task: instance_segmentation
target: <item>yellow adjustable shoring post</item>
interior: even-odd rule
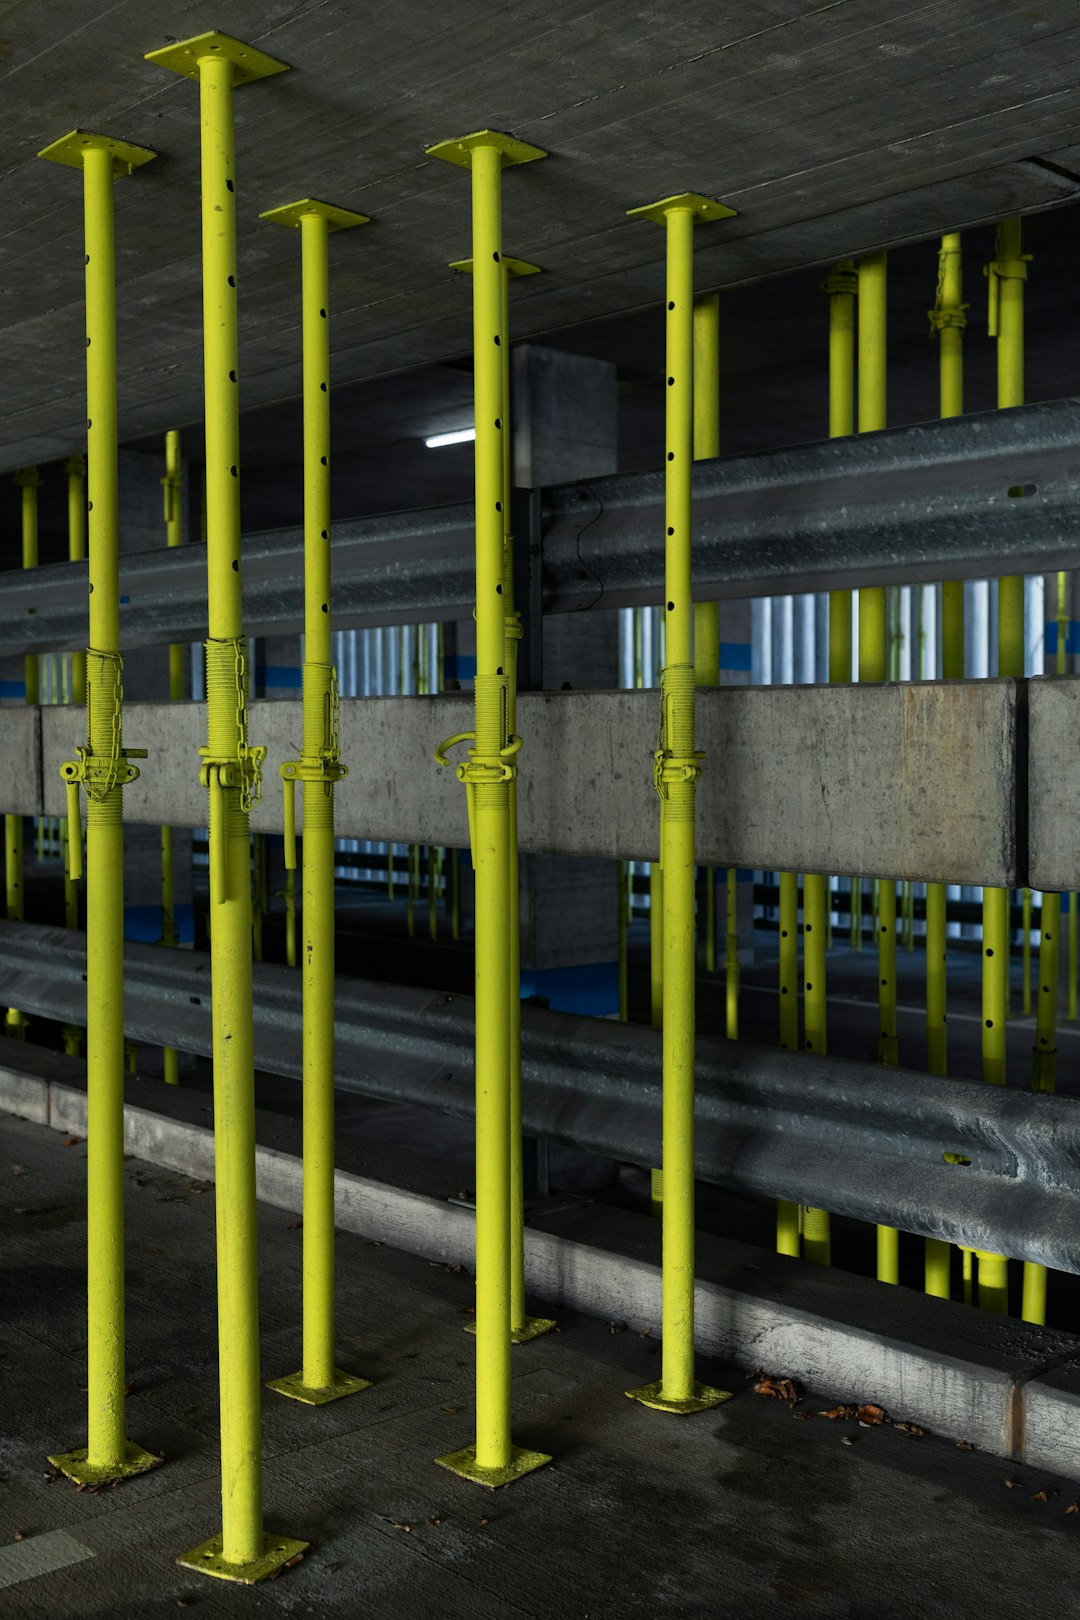
[[[941,238],[935,303],[930,315],[931,336],[937,339],[939,351],[940,416],[945,419],[963,415],[963,340],[968,306],[963,302],[961,237],[958,233],[947,233]],[[927,1064],[930,1074],[947,1075],[947,937],[946,884],[929,882],[926,886],[926,1004]],[[942,677],[948,680],[964,679],[964,582],[946,580],[942,585]],[[925,1239],[924,1281],[926,1294],[937,1297],[950,1297],[950,1245],[940,1239]]]
[[[69,561],[83,561],[86,556],[86,462],[81,455],[69,459],[65,465],[67,485],[68,553]],[[74,930],[79,929],[79,881],[70,874],[72,864],[67,852],[69,838],[74,837],[79,840],[79,854],[81,859],[82,823],[80,815],[71,825],[65,820],[61,825],[64,856],[64,893],[65,927]],[[86,655],[84,651],[71,653],[71,683],[70,700],[73,704],[86,707]],[[74,1056],[81,1055],[84,1031],[78,1024],[64,1024],[62,1032],[65,1053]]]
[[[1012,218],[998,226],[994,259],[987,268],[989,288],[989,331],[997,340],[998,406],[1001,410],[1024,404],[1024,291],[1031,255],[1023,253],[1021,220]],[[1055,1089],[1056,1017],[1061,900],[1060,893],[1042,893],[1037,974],[1036,1041],[1033,1053],[1032,1090],[1049,1093]],[[999,580],[999,675],[1024,676],[1024,584],[1022,575]],[[1025,1261],[1023,1272],[1022,1315],[1025,1321],[1042,1324],[1045,1320],[1047,1268]],[[1004,973],[1008,962],[1009,895],[1006,891],[987,891],[987,899],[993,892],[1001,920],[998,927],[1003,936]],[[982,1304],[984,1257],[979,1255],[980,1300]],[[1001,1080],[1004,1084],[1004,1032],[1002,1028]],[[1004,1274],[1005,1263],[994,1258]],[[1000,1293],[1004,1297],[1005,1285],[1002,1275]]]
[[[271,1381],[271,1390],[309,1405],[321,1405],[369,1387],[369,1381],[339,1370],[335,1364],[334,1231],[334,785],[348,773],[340,760],[337,674],[332,662],[330,582],[329,233],[367,223],[366,216],[309,198],[262,213],[262,219],[300,231],[302,266],[305,582],[305,659],[302,672],[303,741],[301,759],[282,763],[286,870],[296,871],[295,783],[303,783],[302,904],[303,1048],[303,1364],[299,1372]]]
[[[858,261],[858,429],[860,434],[882,430],[886,425],[887,322],[886,317],[886,254],[877,252]],[[877,931],[878,942],[879,1010],[877,1057],[881,1064],[894,1065],[898,1062],[896,1012],[896,884],[883,878],[878,884]],[[860,588],[858,668],[860,682],[883,682],[886,678],[886,593],[884,587]],[[894,1228],[877,1227],[877,1279],[896,1284],[899,1280],[899,1234]]]
[[[282,1570],[307,1544],[263,1529],[256,1231],[249,812],[260,791],[264,751],[247,741],[248,666],[242,619],[240,539],[234,87],[283,71],[286,65],[224,34],[207,33],[151,53],[147,59],[200,83],[204,362],[209,633],[205,644],[208,735],[199,779],[208,790],[215,1127],[222,1532],[179,1558],[182,1566],[245,1584]]]
[[[509,893],[510,919],[510,992],[509,1005],[511,1237],[511,1342],[525,1343],[554,1329],[555,1319],[530,1316],[525,1309],[523,1152],[521,1122],[519,889],[515,882]],[[515,609],[513,551],[513,535],[511,525],[512,453],[509,288],[511,280],[540,273],[540,266],[503,254],[501,342],[503,411],[501,416],[503,548],[503,596],[505,619],[505,666],[508,682],[508,729],[512,738],[516,733],[516,719],[518,644],[522,637],[521,615]],[[517,848],[518,807],[516,777],[510,781],[510,813],[513,847]],[[451,268],[469,275],[473,271],[472,259],[451,262]],[[466,1331],[476,1333],[476,1322],[466,1323]]]
[[[176,429],[166,432],[165,445],[166,470],[162,479],[164,514],[168,548],[174,548],[182,545],[182,489],[180,435]],[[175,911],[173,829],[164,824],[160,829],[162,868],[162,943],[174,948],[178,942]],[[168,646],[168,681],[170,702],[182,701],[185,694],[183,658],[184,647],[177,643]],[[163,1049],[165,1082],[174,1085],[179,1083],[179,1052],[168,1046]]]
[[[1021,253],[1020,221],[1013,220],[998,226],[994,261],[988,266],[989,334],[997,339],[997,404],[1003,408],[1023,403],[1023,287],[1027,267]],[[982,1049],[982,1079],[997,1086],[1006,1084],[1006,1030],[1010,942],[1010,891],[985,887],[983,900]],[[998,676],[1024,677],[1024,596],[1022,576],[1005,576],[998,581]],[[1005,1257],[977,1250],[979,1307],[1002,1315],[1008,1311],[1008,1269]]]
[[[694,1099],[696,935],[695,790],[700,758],[695,746],[694,619],[691,580],[691,550],[694,377],[693,244],[695,222],[731,217],[733,210],[709,198],[686,192],[631,211],[632,215],[663,225],[666,235],[665,658],[661,676],[661,721],[653,778],[660,800],[660,864],[664,878],[662,1050],[663,1054],[662,1373],[660,1380],[627,1392],[633,1400],[662,1411],[689,1414],[716,1406],[728,1394],[696,1381],[694,1318]]]
[[[89,553],[89,646],[86,656],[88,743],[60,771],[67,785],[69,874],[74,880],[83,874],[78,791],[81,783],[87,795],[86,907],[87,1059],[87,1118],[88,1446],[49,1460],[80,1485],[112,1482],[156,1467],[162,1459],[126,1438],[124,1411],[124,1207],[123,852],[122,787],[139,774],[128,759],[145,756],[143,750],[125,749],[122,738],[122,665],[119,637],[118,488],[114,180],[155,157],[152,151],[76,130],[46,148],[39,156],[82,171],[84,183]]]
[[[502,267],[502,168],[541,159],[546,153],[504,134],[487,130],[433,146],[428,154],[469,169],[472,183],[477,662],[474,731],[446,740],[436,752],[437,763],[446,764],[448,747],[471,739],[468,761],[457,767],[457,777],[466,786],[475,877],[476,1047],[476,1443],[436,1459],[459,1476],[489,1487],[510,1484],[550,1460],[547,1455],[513,1445],[511,1423],[512,1154],[510,1138],[513,1106],[511,997],[513,992],[511,932],[518,878],[512,790],[520,739],[512,733],[505,604],[505,461],[505,273]]]
[[[855,314],[859,278],[853,260],[838,261],[821,287],[828,297],[829,329],[829,437],[848,437],[854,432],[855,376]],[[804,874],[804,1049],[813,1055],[827,1054],[827,1011],[826,978],[830,901],[827,875]],[[852,594],[847,588],[829,592],[829,683],[850,685],[852,672]],[[809,1205],[799,1209],[802,1254],[806,1259],[827,1265],[831,1259],[831,1226],[828,1212]]]

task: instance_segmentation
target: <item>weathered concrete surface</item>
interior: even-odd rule
[[[1029,878],[1031,886],[1056,892],[1080,888],[1080,842],[1076,812],[1080,796],[1080,678],[1065,676],[1030,680],[1028,695],[1028,816]]]
[[[547,1620],[644,1613],[694,1620],[732,1615],[749,1620],[883,1620],[1072,1612],[1080,1565],[1070,1487],[1044,1473],[957,1451],[950,1441],[819,1419],[835,1391],[801,1400],[796,1423],[784,1403],[756,1398],[733,1369],[703,1361],[700,1372],[736,1394],[722,1409],[684,1422],[644,1411],[622,1393],[657,1374],[657,1347],[650,1336],[560,1312],[561,1332],[514,1351],[515,1438],[554,1454],[555,1464],[509,1491],[490,1496],[436,1468],[433,1456],[467,1439],[472,1421],[472,1345],[460,1330],[472,1302],[471,1278],[344,1234],[338,1238],[339,1360],[376,1380],[365,1394],[315,1411],[266,1395],[263,1414],[267,1525],[312,1541],[304,1562],[253,1593],[206,1581],[175,1566],[175,1555],[218,1527],[212,1190],[204,1181],[128,1161],[128,1431],[167,1455],[166,1467],[98,1496],[46,1481],[44,1453],[84,1435],[84,1144],[12,1119],[0,1133],[0,1265],[3,1277],[0,1509],[4,1620],[139,1620],[187,1606],[201,1616],[325,1614],[407,1620],[428,1612],[444,1620]],[[263,1369],[267,1379],[298,1363],[300,1234],[278,1210],[259,1208]]]
[[[31,815],[41,812],[42,772],[40,726],[40,709],[5,704],[0,710],[0,781],[5,813]]]
[[[1006,886],[1017,882],[1023,853],[1018,844],[1017,681],[982,681],[881,686],[703,689],[697,693],[698,742],[705,755],[698,796],[698,854],[702,864],[828,872]],[[523,693],[520,699],[519,837],[522,850],[541,854],[657,859],[659,811],[651,776],[659,716],[659,695],[650,691]],[[433,697],[346,699],[341,704],[341,748],[351,772],[336,793],[336,822],[340,835],[467,847],[466,798],[452,772],[435,767],[434,747],[472,724],[472,696],[452,693]],[[131,820],[202,826],[206,816],[205,791],[198,786],[198,749],[206,734],[202,705],[126,705],[124,733],[153,747],[153,761],[125,794],[125,815]],[[283,814],[278,765],[298,754],[301,729],[299,702],[252,703],[249,738],[268,747],[263,799],[251,816],[255,831],[281,831]],[[42,711],[45,813],[64,813],[59,763],[71,753],[71,717],[61,709]]]
[[[1080,1356],[1070,1359],[1027,1383],[1023,1393],[1023,1457],[1030,1465],[1050,1469],[1074,1478],[1080,1478]]]
[[[1075,1336],[977,1312],[835,1269],[827,1271],[727,1240],[701,1235],[698,1246],[696,1324],[699,1350],[750,1369],[766,1364],[849,1402],[875,1401],[934,1430],[1005,1457],[1023,1454],[1023,1390],[1028,1380],[1080,1353]],[[557,1304],[625,1322],[640,1333],[658,1334],[661,1299],[659,1224],[623,1210],[576,1206],[532,1215],[526,1233],[526,1275],[529,1288]],[[453,1169],[434,1170],[422,1159],[381,1164],[378,1157],[357,1163],[352,1138],[340,1139],[336,1218],[341,1229],[439,1263],[472,1266],[475,1236],[472,1207],[458,1196]],[[127,1087],[125,1146],[134,1157],[186,1175],[211,1179],[215,1168],[207,1099],[200,1094],[133,1080]],[[258,1195],[265,1203],[296,1214],[302,1207],[299,1122],[260,1113],[256,1165]],[[86,1099],[75,1062],[49,1055],[49,1062],[34,1061],[41,1089],[49,1089],[48,1117],[54,1129],[71,1136],[86,1133]],[[11,1063],[0,1068],[0,1110],[22,1112],[29,1083]],[[12,1072],[22,1084],[8,1093]]]

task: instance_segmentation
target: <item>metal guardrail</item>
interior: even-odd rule
[[[698,1040],[697,1171],[699,1178],[740,1193],[802,1201],[846,1215],[1080,1273],[1080,1102],[853,1062],[806,1056],[704,1037]],[[545,1011],[522,1005],[523,1116],[526,1133],[647,1166],[658,1162],[661,1113],[661,1035],[649,1028]],[[473,1003],[469,997],[341,979],[336,994],[336,1084],[340,1089],[470,1119],[473,1115]],[[130,944],[125,947],[125,1032],[131,1038],[209,1056],[211,1049],[210,957],[201,953]],[[0,1001],[60,1021],[79,1021],[85,993],[85,936],[66,930],[0,922]],[[269,964],[254,965],[256,1067],[299,1080],[301,1073],[301,987],[295,971]],[[970,1162],[946,1163],[946,1153]]]
[[[696,464],[694,471],[694,594],[699,601],[872,584],[1080,568],[1080,517],[1073,474],[1080,445],[1080,399],[1065,400]],[[520,533],[522,557],[533,556],[540,573],[531,590],[522,572],[522,598],[541,602],[545,614],[657,603],[663,595],[663,475],[660,471],[607,477],[544,491],[538,501],[523,500],[517,523],[539,525],[532,544]],[[469,618],[473,608],[473,507],[464,504],[336,523],[333,530],[334,624],[341,628]],[[125,648],[203,639],[206,628],[205,552],[193,546],[121,556],[121,641]],[[0,656],[78,648],[86,644],[87,565],[78,563],[0,574]],[[244,623],[250,635],[297,633],[302,629],[302,528],[248,534],[244,539]]]

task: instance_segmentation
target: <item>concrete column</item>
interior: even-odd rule
[[[607,475],[618,470],[617,374],[615,364],[526,343],[513,350],[511,378],[514,481],[518,487],[529,489]],[[617,955],[618,869],[615,862],[530,855],[521,857],[521,968],[533,971],[615,961]],[[543,687],[550,689],[610,689],[618,686],[618,621],[616,612],[553,616],[543,621]],[[521,766],[523,774],[531,769],[527,738]],[[517,584],[518,603],[525,599],[524,581]]]

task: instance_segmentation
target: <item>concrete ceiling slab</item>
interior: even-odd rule
[[[423,155],[426,144],[482,126],[505,128],[549,150],[550,159],[506,176],[505,243],[545,268],[514,290],[514,334],[537,337],[656,303],[662,295],[663,236],[625,217],[626,208],[682,187],[724,198],[739,215],[698,232],[697,285],[709,290],[1007,215],[1047,208],[1080,192],[1073,165],[1080,136],[1079,16],[1068,0],[1049,0],[1036,10],[1000,0],[915,6],[866,0],[821,6],[798,0],[689,5],[507,4],[485,11],[470,0],[399,0],[392,8],[326,3],[134,3],[107,6],[26,0],[5,9],[0,84],[5,112],[0,249],[0,469],[81,449],[83,434],[82,226],[78,176],[35,159],[39,148],[76,124],[155,148],[160,158],[117,186],[121,435],[130,440],[202,418],[197,88],[142,60],[145,52],[210,27],[230,31],[291,64],[291,71],[237,92],[242,409],[268,406],[299,394],[299,245],[258,220],[258,213],[308,191],[373,216],[373,225],[332,242],[333,383],[356,383],[469,353],[470,285],[446,265],[470,251],[467,177]]]

